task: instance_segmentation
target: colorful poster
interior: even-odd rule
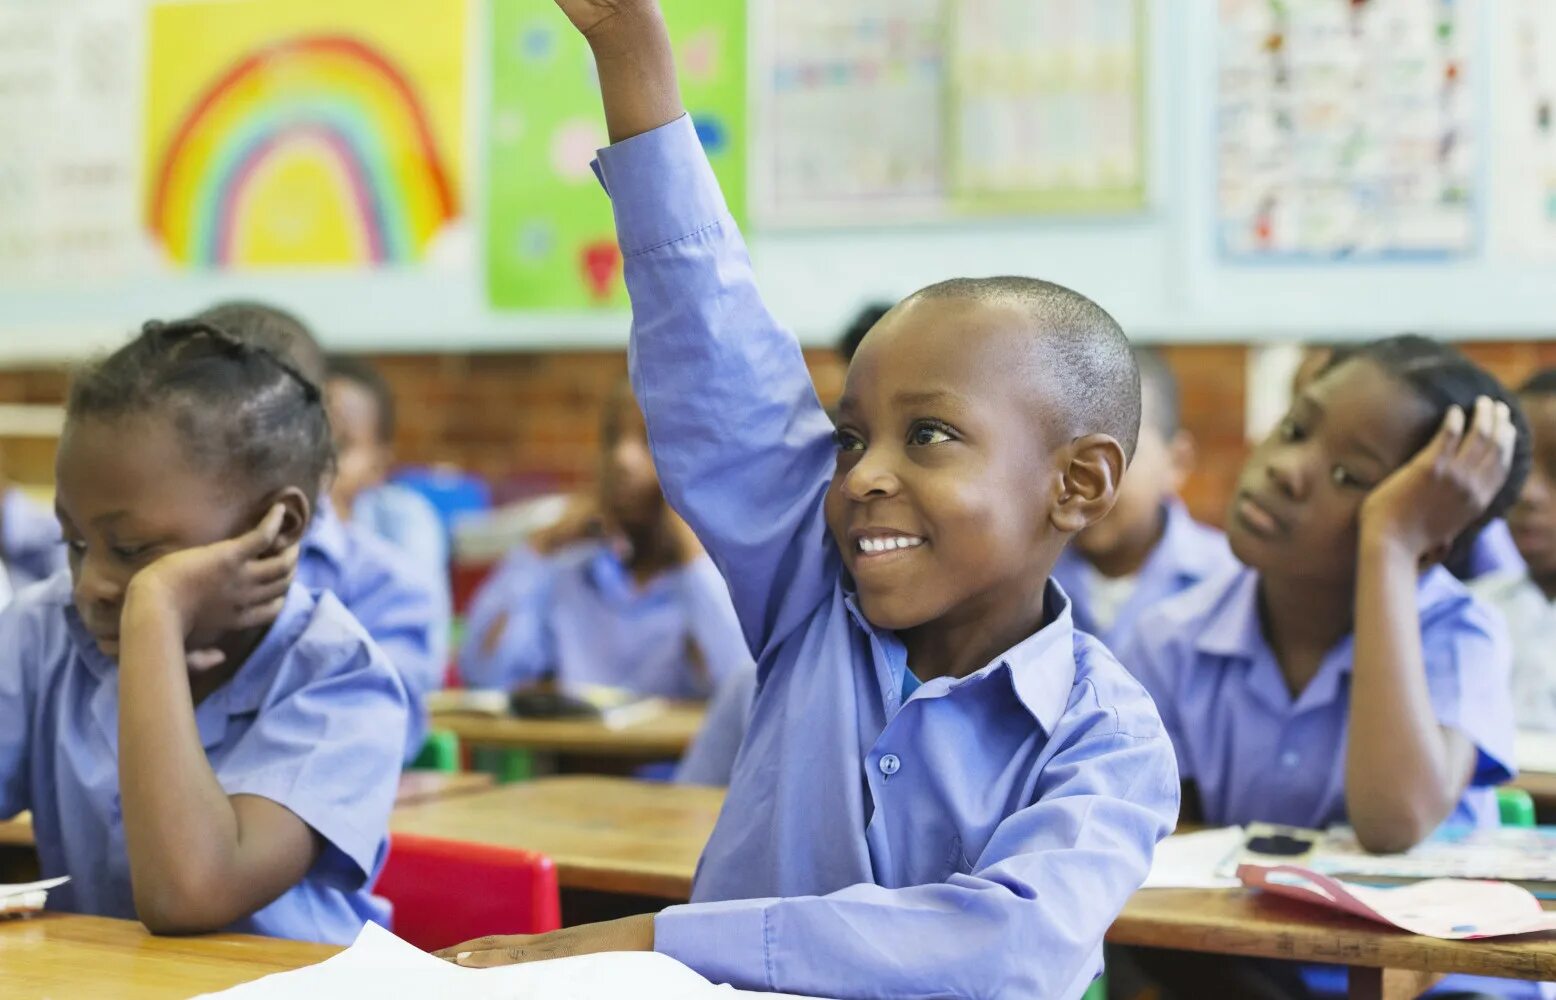
[[[596,151],[608,143],[590,48],[552,4],[523,0],[491,0],[491,91],[487,133],[486,255],[488,299],[498,309],[626,308],[627,302],[611,208],[590,167]],[[740,219],[745,201],[746,139],[745,112],[745,4],[724,0],[678,0],[665,5],[684,100],[732,210]]]
[[[1492,114],[1497,123],[1493,196],[1497,208],[1496,224],[1503,248],[1515,256],[1547,259],[1556,254],[1556,120],[1556,4],[1545,0],[1498,0],[1492,9],[1497,21],[1495,70],[1498,76]]]
[[[73,285],[119,277],[133,268],[139,236],[135,186],[135,84],[141,8],[137,0],[76,0],[68,3],[0,3],[0,137],[0,252],[0,282],[23,284],[69,282]]]
[[[1474,194],[1478,159],[1474,83],[1478,7],[1453,0],[1284,0],[1219,0],[1217,236],[1222,256],[1232,260],[1330,260],[1456,257],[1473,253],[1479,240],[1479,216]]]
[[[150,14],[150,60],[146,92],[145,223],[171,262],[182,267],[228,269],[307,266],[382,267],[425,263],[462,213],[466,7],[464,0],[399,0],[391,6],[370,0],[204,0],[156,5]]]

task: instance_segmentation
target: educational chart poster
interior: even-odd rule
[[[1492,117],[1497,122],[1493,198],[1498,210],[1496,222],[1503,249],[1516,257],[1548,259],[1556,255],[1556,14],[1556,4],[1546,0],[1498,0],[1492,9],[1496,21],[1497,83]]]
[[[486,255],[488,298],[494,309],[624,308],[628,305],[611,208],[590,167],[597,150],[607,144],[595,69],[589,48],[552,4],[525,0],[492,0],[490,32],[492,82],[487,137]],[[746,162],[745,3],[732,0],[670,0],[664,5],[680,77],[681,93],[736,219],[744,212]]]
[[[1478,243],[1476,94],[1477,5],[1456,0],[1219,0],[1217,227],[1221,256],[1232,261],[1448,258],[1472,254]]]
[[[1141,0],[853,0],[757,0],[757,159],[753,175],[755,212],[773,226],[883,225],[951,220],[993,213],[1069,213],[1138,211],[1146,205],[1143,80],[1145,23]]]
[[[78,0],[68,3],[0,3],[0,135],[7,137],[0,144],[0,283],[80,282],[117,278],[133,268],[139,231],[136,207],[136,56],[142,7],[136,0]]]
[[[381,267],[420,264],[435,256],[434,246],[462,214],[461,196],[466,19],[465,0],[330,0],[209,0],[155,5],[150,12],[150,55],[146,92],[144,187],[145,223],[171,263],[188,268],[221,269],[310,266]]]

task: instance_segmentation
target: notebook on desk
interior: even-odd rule
[[[663,714],[669,704],[663,698],[644,696],[622,689],[596,685],[582,685],[563,689],[552,686],[539,686],[508,692],[497,690],[450,690],[434,692],[427,699],[429,711],[436,713],[460,713],[548,720],[573,719],[596,720],[609,729],[625,729]]]
[[[1217,875],[1235,875],[1238,865],[1298,865],[1326,875],[1379,884],[1404,884],[1435,878],[1485,879],[1512,882],[1546,899],[1556,894],[1556,827],[1474,829],[1465,827],[1444,827],[1410,851],[1394,854],[1367,853],[1347,826],[1318,831],[1267,824],[1249,824],[1241,847],[1217,869]]]

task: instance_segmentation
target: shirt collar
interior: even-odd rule
[[[1048,623],[979,670],[960,679],[937,678],[924,684],[921,696],[929,697],[942,695],[962,685],[986,683],[1002,673],[1008,676],[1011,689],[1017,699],[1047,735],[1051,735],[1068,705],[1075,678],[1075,631],[1070,600],[1058,584],[1050,579],[1045,595],[1044,617]],[[895,634],[872,626],[858,607],[856,594],[845,591],[845,606],[856,624],[866,632],[900,646]],[[894,679],[900,691],[901,677]]]
[[[334,509],[329,498],[323,497],[317,507],[312,522],[302,541],[302,554],[304,558],[315,555],[337,566],[346,560],[348,547],[345,524]]]

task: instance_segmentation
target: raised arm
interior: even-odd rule
[[[599,171],[612,199],[634,317],[630,358],[634,389],[645,414],[651,447],[666,496],[692,527],[725,577],[749,647],[759,652],[788,631],[831,592],[840,570],[837,554],[827,543],[821,503],[836,461],[831,426],[816,396],[797,341],[772,318],[759,297],[746,251],[678,96],[670,44],[658,6],[653,0],[557,0],[594,49],[612,146],[600,152]]]

